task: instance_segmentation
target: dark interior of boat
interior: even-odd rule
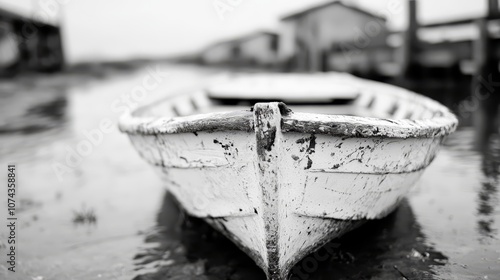
[[[282,89],[266,92],[264,86],[256,89],[249,87],[244,88],[238,84],[223,88],[206,87],[205,89],[192,90],[179,93],[136,110],[133,115],[140,117],[164,117],[168,118],[189,116],[189,115],[242,110],[248,110],[257,102],[283,102],[294,112],[334,115],[344,115],[390,119],[427,119],[445,114],[443,107],[424,97],[400,88],[373,82],[357,82],[357,77],[352,79],[331,82],[331,87],[337,89],[329,91],[324,86],[319,90],[300,92],[301,89],[294,89],[290,95]]]

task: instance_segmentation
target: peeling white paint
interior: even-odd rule
[[[176,104],[153,104],[154,115],[148,116],[148,106],[124,117],[120,125],[121,129],[130,134],[131,141],[142,157],[158,169],[168,190],[172,192],[190,215],[203,218],[237,244],[261,266],[271,280],[285,279],[293,265],[304,256],[333,238],[337,237],[361,224],[366,220],[380,218],[391,212],[408,192],[434,157],[443,138],[454,130],[457,124],[455,116],[438,103],[402,89],[338,74],[324,75],[338,82],[349,83],[358,88],[362,95],[353,104],[361,111],[389,119],[336,115],[310,114],[289,111],[282,103],[257,103],[251,111],[220,112],[186,116],[162,117],[158,108],[170,108]],[[202,109],[188,96],[184,96],[183,109],[173,110],[185,114],[191,111],[207,110],[206,99]]]

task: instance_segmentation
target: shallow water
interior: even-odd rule
[[[116,104],[127,107],[136,101],[125,98],[149,75],[151,67],[127,73],[111,73],[105,79],[85,78],[68,74],[0,82],[0,166],[6,167],[8,163],[17,163],[19,186],[17,191],[18,243],[16,273],[7,272],[5,264],[6,231],[2,225],[0,232],[0,279],[256,279],[264,279],[264,275],[247,256],[229,241],[200,220],[188,217],[178,208],[153,171],[134,151],[125,135],[119,133],[115,126],[109,131],[100,129],[102,122],[115,122],[120,114]],[[495,140],[483,155],[472,150],[474,134],[472,128],[463,128],[450,137],[415,189],[395,212],[385,219],[371,222],[331,243],[318,253],[328,257],[319,259],[316,254],[306,257],[294,270],[293,279],[500,279],[500,224],[499,187],[500,141]],[[179,89],[190,88],[216,72],[184,66],[160,65],[163,75],[158,85],[137,101],[147,102]],[[5,191],[1,191],[0,220],[6,221]],[[87,151],[84,156],[76,157],[74,152],[80,148]],[[1,172],[1,181],[5,182],[5,172]]]

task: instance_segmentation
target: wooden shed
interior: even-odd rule
[[[363,71],[369,71],[371,66],[377,62],[372,59],[376,56],[364,50],[370,49],[376,51],[377,47],[385,46],[388,34],[385,18],[355,6],[346,4],[340,1],[333,1],[292,14],[282,18],[281,23],[279,50],[280,60],[288,70],[317,71],[339,70],[356,69]],[[331,54],[336,53],[336,58],[332,60]]]
[[[2,8],[0,8],[0,75],[12,75],[24,71],[33,71],[48,72],[61,70],[64,65],[64,58],[60,27],[54,25],[50,23],[39,21]]]

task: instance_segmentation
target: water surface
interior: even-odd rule
[[[16,162],[18,171],[18,261],[15,275],[7,271],[4,260],[6,231],[0,229],[0,279],[264,279],[264,275],[247,256],[229,241],[200,220],[188,217],[177,206],[151,168],[136,154],[125,135],[119,133],[115,126],[107,132],[100,130],[102,122],[115,122],[121,113],[117,106],[127,104],[126,99],[151,71],[148,67],[133,71],[110,72],[104,78],[88,77],[73,73],[0,81],[0,167]],[[320,250],[329,257],[318,261],[309,255],[294,270],[293,279],[500,279],[500,236],[499,185],[500,141],[494,136],[491,144],[482,154],[472,150],[473,129],[464,127],[448,139],[433,163],[425,172],[418,185],[396,211],[384,220],[370,222]],[[216,71],[186,66],[160,65],[168,75],[139,102],[148,102],[177,90],[191,87],[213,75]],[[86,145],[85,141],[91,143],[85,156],[75,157],[74,151]],[[1,210],[0,219],[5,221],[5,211]],[[6,209],[3,198],[0,209]],[[0,178],[5,181],[5,171]]]

